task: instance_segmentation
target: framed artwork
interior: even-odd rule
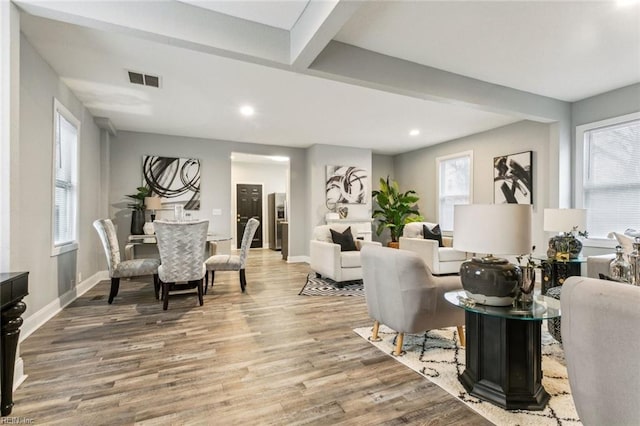
[[[326,166],[327,177],[326,184],[326,195],[327,205],[344,204],[366,204],[368,194],[367,187],[367,181],[368,179],[366,170],[353,166]]]
[[[143,156],[143,184],[149,187],[152,193],[163,198],[163,205],[183,205],[185,210],[200,210],[200,160],[196,159],[179,158],[155,156]]]
[[[527,151],[519,153],[501,156],[494,158],[494,204],[508,203],[523,204],[533,204],[533,186],[532,163],[532,151]]]

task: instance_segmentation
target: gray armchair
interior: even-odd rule
[[[168,309],[169,292],[173,290],[181,290],[187,288],[197,288],[199,304],[203,306],[203,281],[206,271],[204,263],[208,224],[208,220],[191,222],[159,221],[154,222],[159,253],[160,253],[161,264],[158,270],[159,279],[162,283],[163,305],[164,310]]]
[[[247,223],[244,230],[241,244],[240,255],[225,255],[227,254],[214,255],[208,258],[205,263],[207,272],[205,287],[205,293],[209,283],[209,271],[211,276],[211,285],[213,286],[215,275],[215,271],[239,271],[239,275],[241,290],[244,293],[246,286],[246,277],[245,272],[246,260],[248,256],[248,251],[251,245],[254,235],[260,224],[259,220],[254,218],[250,218]]]
[[[444,292],[462,290],[460,276],[449,276],[437,277],[433,275],[419,256],[409,251],[372,246],[365,246],[361,251],[361,256],[365,294],[369,315],[375,320],[371,340],[378,340],[378,325],[383,324],[398,332],[394,355],[401,356],[404,333],[414,333],[451,326],[457,326],[461,343],[464,347],[464,331],[462,327],[465,322],[464,310],[449,303],[444,299]]]
[[[149,275],[153,275],[154,289],[156,300],[159,296],[158,268],[161,262],[157,259],[140,259],[121,261],[119,245],[114,225],[110,219],[98,219],[93,222],[94,227],[98,233],[104,249],[107,261],[109,273],[111,280],[111,287],[108,302],[111,305],[119,290],[120,278],[128,278]]]
[[[584,277],[572,276],[564,282],[561,297],[562,321],[562,336],[570,385],[577,412],[583,425],[637,425],[640,418],[640,405],[638,397],[640,386],[640,326],[640,287],[631,285]]]

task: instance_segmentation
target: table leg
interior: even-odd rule
[[[2,373],[0,387],[1,396],[0,409],[2,416],[7,416],[11,413],[13,405],[13,393],[14,369],[20,328],[23,322],[21,315],[26,311],[26,304],[19,300],[18,302],[3,309],[0,315],[1,319],[1,331],[2,335],[0,348],[2,361]]]

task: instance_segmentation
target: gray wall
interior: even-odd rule
[[[640,112],[640,83],[638,83],[579,101],[572,104],[572,157],[572,191],[572,203],[576,200],[575,189],[576,168],[582,159],[576,159],[576,127],[581,125],[621,116],[636,112]]]
[[[357,166],[367,171],[367,175],[371,177],[372,163],[372,153],[370,149],[351,148],[338,146],[317,144],[309,148],[307,152],[308,200],[309,227],[305,234],[307,247],[311,238],[313,227],[320,225],[325,223],[325,214],[329,211],[326,205],[326,166]],[[367,196],[367,203],[362,205],[350,204],[348,206],[348,218],[371,218],[371,198]],[[305,252],[308,254],[308,246]]]
[[[102,184],[100,177],[100,134],[91,115],[25,38],[21,37],[20,130],[20,151],[18,164],[20,192],[16,214],[11,219],[11,234],[21,237],[12,240],[11,270],[28,270],[30,274],[30,295],[26,298],[28,316],[37,311],[64,294],[75,290],[79,272],[84,279],[105,268],[104,255],[92,223],[96,218],[102,217],[107,213],[100,210],[100,200]],[[51,257],[52,220],[52,168],[53,102],[54,96],[81,121],[79,168],[79,213],[78,226],[79,250]]]
[[[428,221],[437,221],[437,179],[436,158],[469,150],[473,151],[473,203],[493,204],[493,157],[526,151],[533,151],[533,197],[534,201],[533,216],[533,240],[538,252],[545,252],[547,238],[543,231],[543,209],[549,205],[550,185],[555,184],[549,181],[548,162],[550,138],[549,124],[538,123],[530,121],[522,121],[507,126],[418,150],[396,156],[394,168],[396,177],[403,191],[411,189],[416,190],[420,199],[419,203],[420,211]]]
[[[117,137],[111,140],[110,205],[109,216],[115,220],[121,247],[129,234],[131,218],[131,211],[126,208],[127,201],[125,195],[135,192],[135,188],[142,183],[142,155],[157,155],[175,157],[196,158],[201,160],[201,210],[193,213],[191,217],[212,220],[212,208],[222,208],[222,216],[215,216],[216,232],[231,235],[232,190],[231,177],[231,152],[237,152],[261,155],[281,155],[290,157],[290,213],[289,218],[290,246],[290,256],[299,256],[307,253],[308,240],[295,237],[307,234],[307,208],[305,202],[307,185],[305,168],[306,162],[304,149],[175,136],[133,132],[118,132]]]

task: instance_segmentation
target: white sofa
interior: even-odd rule
[[[362,279],[362,272],[360,256],[360,251],[351,251],[341,252],[339,244],[335,244],[332,239],[330,229],[341,233],[350,225],[338,224],[333,224],[329,225],[322,225],[315,227],[310,245],[310,265],[312,270],[321,276],[326,277],[338,282]],[[380,246],[380,242],[374,242],[358,240],[353,237],[358,249],[367,244]]]
[[[467,253],[456,250],[452,248],[452,238],[448,237],[443,237],[443,243],[446,247],[438,247],[438,242],[434,240],[424,239],[423,234],[423,224],[432,229],[436,224],[425,222],[412,222],[404,226],[403,235],[399,240],[399,249],[406,250],[416,253],[425,263],[434,275],[453,274],[459,273],[461,264],[467,259]]]

